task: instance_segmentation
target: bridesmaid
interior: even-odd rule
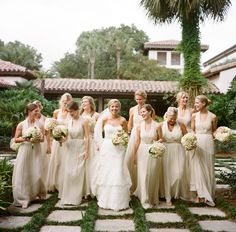
[[[43,177],[45,185],[46,187],[47,185],[47,180],[48,168],[50,160],[51,147],[50,135],[45,132],[44,138],[44,142],[39,143],[41,144],[42,155],[43,161]],[[39,113],[37,114],[36,118],[39,124],[44,128],[45,120],[46,120],[46,116],[44,116],[41,112],[43,109],[43,107],[40,101],[39,100],[35,100],[33,103],[37,105],[39,109]]]
[[[162,197],[164,196],[163,168],[162,158],[152,158],[149,154],[149,149],[153,141],[159,140],[162,141],[162,134],[161,129],[156,122],[152,119],[152,115],[154,111],[150,104],[146,104],[141,107],[140,112],[144,120],[137,126],[136,131],[136,139],[134,152],[132,157],[135,165],[137,161],[137,187],[134,193],[134,195],[138,197],[141,203],[144,208],[149,208],[155,205],[159,205],[159,196]]]
[[[23,208],[27,208],[31,202],[39,198],[46,198],[46,187],[42,178],[43,174],[43,162],[42,158],[40,142],[43,142],[44,138],[43,136],[44,128],[40,126],[40,125],[36,119],[37,114],[39,113],[39,109],[37,105],[30,102],[26,107],[26,119],[18,124],[15,134],[15,143],[22,143],[19,148],[13,172],[13,181],[12,179],[14,204],[16,206],[20,206]],[[42,136],[34,143],[32,148],[32,140],[24,138],[23,137],[29,127],[33,127],[36,126],[40,128],[42,132]]]
[[[94,138],[93,140],[94,134],[94,127],[98,118],[99,114],[99,113],[96,112],[96,107],[94,101],[94,99],[90,96],[84,96],[82,99],[82,103],[80,111],[80,115],[87,120],[89,125],[90,131],[89,153],[89,157],[87,161],[86,162],[86,175],[85,173],[86,179],[86,195],[88,195],[92,193],[92,188],[91,183],[94,173],[95,159]]]
[[[129,114],[128,129],[128,133],[131,134],[130,137],[129,142],[126,153],[126,161],[132,181],[131,192],[132,193],[134,192],[137,186],[137,167],[133,164],[132,159],[133,150],[134,148],[136,135],[135,134],[136,130],[136,126],[140,124],[140,123],[143,119],[141,115],[140,116],[140,111],[141,107],[145,104],[147,97],[147,93],[143,90],[137,90],[135,93],[135,97],[134,97],[137,104],[137,105],[131,108],[130,107]]]
[[[185,152],[183,147],[180,142],[183,135],[187,133],[186,127],[184,125],[177,122],[177,114],[178,110],[174,107],[168,107],[166,114],[167,119],[161,124],[162,132],[166,147],[166,151],[163,159],[164,169],[164,174],[165,196],[167,205],[172,205],[171,198],[177,198],[187,195],[186,191],[189,191],[183,187],[183,183],[186,183],[186,180],[184,180],[184,175],[185,156]]]
[[[194,110],[190,108],[187,107],[188,99],[188,94],[186,92],[182,91],[178,93],[176,97],[176,100],[178,104],[178,114],[177,121],[180,123],[184,124],[188,132],[192,131],[191,130],[191,117],[193,113]]]
[[[73,119],[69,119],[68,126],[69,133],[68,137],[67,144],[66,144],[68,148],[65,160],[65,170],[63,183],[63,187],[61,195],[61,204],[68,204],[77,205],[81,203],[82,199],[87,193],[85,188],[86,186],[85,180],[86,181],[85,175],[86,161],[88,159],[89,141],[89,128],[88,121],[83,119],[79,114],[79,108],[78,103],[71,101],[67,106],[68,111]]]
[[[216,129],[216,115],[208,111],[207,107],[210,102],[207,97],[203,95],[200,95],[195,98],[195,107],[198,112],[192,115],[192,128],[195,133],[197,137],[197,143],[196,154],[195,154],[191,164],[190,183],[190,190],[196,193],[197,196],[195,201],[198,202],[202,200],[209,204],[214,206],[213,200],[215,192],[215,184],[214,161],[214,156],[215,152],[214,147],[213,134]]]
[[[62,192],[62,188],[64,175],[64,158],[65,160],[66,146],[64,142],[61,147],[59,142],[53,139],[52,144],[52,148],[51,157],[49,165],[48,176],[47,184],[48,188],[48,191],[52,191],[58,190],[60,194],[61,192]],[[67,110],[67,104],[71,102],[72,100],[72,96],[68,93],[66,93],[61,96],[61,98],[59,102],[60,108],[54,111],[53,116],[57,120],[59,124],[67,125],[68,121],[72,118],[71,117]]]

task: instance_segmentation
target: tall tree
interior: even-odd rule
[[[156,23],[170,23],[176,20],[180,22],[182,29],[182,40],[180,48],[183,53],[185,63],[184,64],[184,72],[183,77],[181,80],[181,87],[189,92],[191,100],[201,91],[201,87],[206,83],[205,79],[201,76],[200,67],[200,34],[199,23],[204,21],[205,19],[210,18],[214,20],[219,21],[223,20],[231,4],[231,0],[196,0],[192,1],[188,0],[141,0],[141,4],[147,11],[147,15]]]
[[[34,48],[24,44],[18,41],[6,43],[5,45],[1,40],[0,51],[0,58],[6,61],[9,61],[16,64],[21,65],[31,70],[38,70],[43,66],[41,65],[42,59],[42,55],[35,50]]]

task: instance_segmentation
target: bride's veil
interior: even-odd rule
[[[103,141],[102,132],[103,131],[102,124],[104,118],[108,117],[110,113],[108,108],[107,108],[100,113],[94,129],[94,140],[95,146],[96,148],[100,148]]]

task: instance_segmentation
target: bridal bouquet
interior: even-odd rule
[[[182,137],[181,142],[183,146],[187,151],[195,149],[197,146],[197,138],[195,134],[193,133],[188,133],[186,134]]]
[[[229,142],[229,141],[232,137],[233,134],[230,128],[223,126],[222,126],[218,128],[217,129],[214,134],[215,135],[215,139],[219,141],[220,142],[224,143]]]
[[[160,142],[157,141],[155,142],[151,145],[149,149],[149,153],[152,159],[153,158],[159,158],[163,156],[165,152],[166,148],[164,144]]]
[[[119,130],[115,133],[114,134],[114,135],[112,139],[112,141],[113,145],[117,146],[119,145],[125,147],[127,147],[128,143],[128,134],[123,130]]]
[[[53,118],[46,118],[44,126],[44,128],[46,131],[50,131],[54,129],[58,124],[57,120]]]
[[[22,137],[25,139],[30,139],[32,143],[33,142],[36,142],[34,141],[40,140],[42,134],[40,128],[36,126],[32,127],[29,127],[26,131]]]
[[[13,140],[15,140],[15,138],[12,138],[10,142],[10,148],[14,151],[18,151],[19,147],[20,147],[21,143],[17,143]]]
[[[60,147],[62,144],[62,140],[65,140],[68,135],[68,128],[66,126],[62,125],[57,125],[57,127],[56,125],[52,131],[52,135],[55,140],[60,142]]]

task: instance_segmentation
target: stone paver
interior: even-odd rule
[[[190,232],[190,230],[186,229],[178,229],[172,228],[174,229],[170,228],[164,228],[162,229],[151,229],[148,231],[153,232]]]
[[[180,216],[178,214],[174,213],[157,212],[153,212],[151,213],[147,213],[145,214],[147,222],[148,221],[159,223],[174,222],[182,222],[182,220]]]
[[[28,223],[31,219],[31,217],[23,216],[1,216],[0,219],[0,228],[11,229],[21,227]]]
[[[173,209],[176,207],[174,205],[170,206],[166,205],[166,202],[160,201],[162,202],[158,202],[160,203],[156,206],[155,207],[155,208],[160,209]]]
[[[230,186],[227,184],[216,184],[216,188],[219,189],[230,189]]]
[[[42,205],[43,204],[33,204],[28,207],[29,208],[24,209],[21,207],[17,207],[13,205],[12,204],[9,208],[8,206],[8,211],[10,212],[14,212],[27,213],[34,212],[38,210]]]
[[[119,216],[117,215],[121,216],[119,215],[123,216],[121,215],[133,214],[133,209],[129,208],[131,209],[128,209],[120,211],[116,211],[103,209],[99,208],[98,213],[98,215],[106,215]]]
[[[201,208],[203,207],[190,207],[189,209],[191,213],[196,214],[202,216],[200,215],[204,215],[217,216],[224,217],[227,215],[224,212],[216,208],[207,207]]]
[[[41,232],[80,232],[81,230],[82,229],[78,226],[61,226],[57,225],[59,226],[43,226],[40,231]]]
[[[83,216],[85,213],[84,211],[74,210],[54,210],[56,211],[52,211],[52,213],[48,216],[47,220],[54,221],[63,222],[67,222],[72,221],[81,220]]]
[[[225,167],[217,167],[217,169],[218,173],[219,171],[222,172],[226,172],[228,173],[233,172],[231,170]]]
[[[226,220],[215,220],[209,221],[211,220],[207,220],[205,221],[199,221],[200,226],[205,230],[208,230],[216,232],[220,231],[231,232],[235,232],[236,230],[236,223]]]
[[[87,207],[88,205],[88,203],[86,202],[76,206],[77,205],[62,205],[60,200],[56,203],[55,207],[62,208],[68,208],[83,207]]]
[[[131,220],[113,219],[109,219],[105,220],[96,220],[95,225],[95,231],[107,231],[111,232],[116,231],[134,231],[135,229],[134,222]]]

